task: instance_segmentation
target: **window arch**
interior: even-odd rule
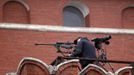
[[[87,7],[83,4],[79,2],[71,2],[67,4],[66,4],[63,10],[63,18],[64,24],[62,25],[66,26],[77,27],[82,27],[89,26],[89,11]]]
[[[134,28],[134,7],[128,7],[122,10],[122,27],[125,28]]]
[[[17,0],[12,0],[14,1],[9,1],[4,4],[3,9],[3,22],[8,23],[20,23],[29,24],[30,22],[29,12],[29,8],[24,2]]]

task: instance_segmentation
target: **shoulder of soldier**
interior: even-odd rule
[[[81,37],[81,40],[85,40],[90,41],[87,37],[83,37],[82,39]]]

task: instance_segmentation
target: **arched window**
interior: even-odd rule
[[[64,25],[63,23],[64,26],[77,27],[82,27],[89,26],[89,17],[88,19],[89,15],[89,12],[87,7],[83,4],[76,2],[73,2],[69,3],[64,7],[63,12],[63,17]]]
[[[123,28],[134,28],[134,7],[127,7],[129,8],[125,8],[122,12],[122,24]]]
[[[5,3],[3,7],[3,22],[6,23],[22,23],[29,24],[30,22],[29,16],[29,12],[27,8],[26,9],[25,4],[24,6],[21,2],[17,1],[9,1]]]

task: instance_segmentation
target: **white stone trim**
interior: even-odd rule
[[[127,67],[123,67],[119,69],[115,72],[115,75],[118,75],[121,71],[127,69],[125,70],[130,69],[132,69],[132,66],[125,66]]]
[[[16,72],[8,72],[10,73],[6,73],[6,75],[17,75]]]
[[[134,35],[134,29],[124,29],[110,28],[93,28],[89,27],[91,28],[85,27],[69,27],[54,25],[41,25],[27,24],[20,24],[6,23],[0,23],[0,28],[8,29],[12,29],[25,30],[29,30],[42,31],[46,31],[61,32],[73,32],[80,33],[78,32],[87,33],[95,33],[110,34],[129,34]]]
[[[82,68],[82,72],[81,70],[78,75],[83,75],[83,72],[87,70],[85,69],[88,69],[90,67],[94,67],[101,70],[104,74],[105,72],[105,75],[107,75],[109,73],[102,68],[94,64],[90,64],[87,66],[83,69]]]
[[[73,60],[68,60],[61,63],[56,66],[57,70],[57,72],[59,68],[63,65],[67,64],[68,63],[75,62],[79,62],[79,60],[77,59],[71,59]]]
[[[20,62],[17,68],[16,74],[17,72],[18,74],[18,72],[23,65],[22,64],[23,62],[28,60],[33,61],[34,61],[38,62],[42,64],[48,69],[49,67],[47,64],[40,60],[36,58],[30,57],[24,57]]]

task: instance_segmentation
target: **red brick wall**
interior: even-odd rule
[[[31,23],[34,24],[41,24],[56,25],[61,25],[62,23],[62,11],[63,5],[62,1],[58,0],[51,1],[49,0],[39,0],[41,1],[36,0],[34,1],[30,0],[28,1],[27,2],[29,6],[30,4],[30,9]]]
[[[57,41],[72,41],[77,37],[82,36],[86,36],[89,38],[102,37],[110,34],[97,34],[77,33],[70,33],[50,32],[40,32],[34,31],[16,30],[12,30],[0,29],[0,61],[1,59],[0,66],[0,74],[4,74],[8,72],[15,71],[17,68],[18,64],[23,57],[29,57],[27,56],[34,57],[40,59],[48,64],[50,64],[56,57],[58,55],[55,48],[51,46],[35,46],[34,44],[38,42],[41,43],[54,43]],[[84,0],[81,2],[85,4],[89,7],[90,15],[89,20],[91,28],[92,27],[105,27],[120,28],[122,27],[121,22],[121,11],[129,5],[133,4],[134,2],[133,0],[100,0]],[[65,4],[71,0],[52,0],[54,1],[48,0],[25,0],[26,4],[27,3],[30,8],[30,16],[31,24],[38,24],[47,25],[45,24],[52,25],[63,25],[62,12],[63,9]],[[108,58],[110,59],[119,60],[129,60],[133,61],[134,59],[133,55],[134,51],[134,45],[133,47],[134,41],[134,35],[125,35],[121,34],[123,35],[112,35],[112,39],[110,40],[111,44],[109,46],[105,46],[108,54]],[[2,22],[3,12],[2,14],[3,6],[8,0],[1,0],[0,3],[0,22]],[[122,66],[118,65],[115,65],[116,69]]]
[[[90,39],[92,39],[96,37],[102,37],[107,35],[101,34],[95,34],[77,33],[62,33],[56,32],[58,33],[50,32],[42,32],[32,31],[14,30],[9,30],[1,29],[0,32],[1,36],[0,34],[0,52],[0,60],[3,62],[0,62],[1,66],[0,71],[2,73],[11,72],[9,71],[14,71],[16,70],[18,65],[20,61],[23,57],[34,57],[40,59],[46,63],[49,64],[57,57],[58,53],[56,53],[56,49],[52,46],[36,46],[33,44],[38,43],[54,43],[58,41],[62,42],[67,41],[72,41],[76,38],[80,36],[85,36],[89,38]],[[105,48],[107,51],[108,58],[114,60],[130,60],[130,61],[134,60],[133,54],[134,52],[134,48],[133,46],[134,42],[133,35],[112,35],[112,39],[110,41],[111,44],[107,46],[105,46]],[[115,65],[116,66],[115,68],[122,67],[118,65],[119,66]],[[63,36],[65,37],[62,37]]]
[[[132,5],[134,2],[133,0],[117,0],[119,1],[115,0],[107,0],[109,1],[105,0],[102,1],[98,0],[84,0],[80,2],[84,4],[89,8],[90,14],[89,12],[90,16],[89,18],[90,26],[93,27],[104,27],[121,28],[122,26],[122,21],[121,16],[122,18],[122,13],[123,9],[124,9]],[[39,0],[41,1],[36,0],[34,1],[30,0],[27,0],[23,2],[28,5],[30,9],[30,16],[31,24],[41,24],[45,25],[43,24],[52,25],[62,25],[63,23],[63,9],[65,5],[69,2],[71,1],[69,0],[61,0],[63,1],[57,0],[52,1],[50,0]],[[3,8],[4,4],[9,0],[1,0],[0,5],[1,6],[0,10],[4,9]],[[2,11],[0,13],[1,17],[0,15],[0,23],[2,19],[3,14],[2,16]],[[126,24],[125,26],[127,26]],[[16,12],[17,14],[17,11]]]

